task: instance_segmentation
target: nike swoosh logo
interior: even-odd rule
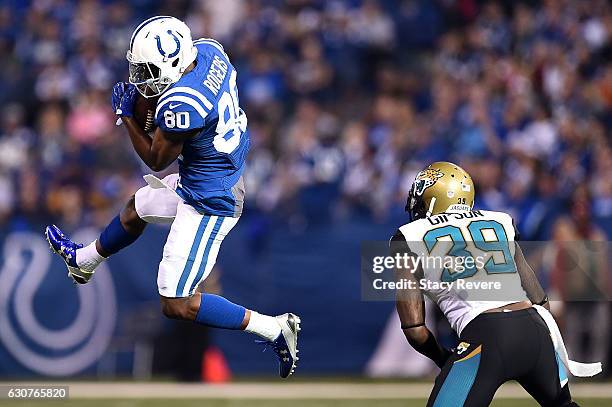
[[[172,104],[173,103],[169,104],[169,108],[172,109],[173,109],[181,105],[182,105],[182,103]]]

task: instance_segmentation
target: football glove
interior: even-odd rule
[[[111,102],[114,113],[119,116],[132,117],[134,105],[137,94],[137,90],[135,86],[131,84],[123,82],[118,82],[113,88]]]

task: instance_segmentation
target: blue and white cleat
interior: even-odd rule
[[[94,272],[88,272],[79,268],[79,267],[76,261],[76,250],[84,246],[73,242],[55,225],[46,226],[45,232],[46,238],[50,245],[50,248],[63,259],[67,267],[69,276],[73,279],[75,283],[84,284],[88,282],[93,276]]]
[[[296,315],[291,313],[287,313],[276,317],[278,322],[281,327],[281,334],[273,341],[269,343],[277,355],[279,362],[279,373],[280,377],[285,378],[289,377],[295,370],[299,358],[297,355],[298,351],[297,346],[298,334],[300,330],[300,318]]]

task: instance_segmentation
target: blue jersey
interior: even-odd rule
[[[244,197],[244,189],[242,179],[244,164],[249,147],[249,137],[247,129],[247,119],[239,104],[236,82],[236,71],[219,43],[210,39],[201,39],[193,42],[198,51],[195,68],[183,76],[163,93],[158,100],[155,116],[156,125],[166,132],[198,131],[196,135],[185,141],[179,160],[179,181],[176,191],[182,199],[202,213],[221,216],[240,216]]]

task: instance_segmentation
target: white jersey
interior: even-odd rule
[[[399,228],[399,232],[407,243],[409,250],[419,263],[424,274],[418,276],[420,289],[436,303],[445,315],[454,330],[459,334],[472,319],[487,310],[528,299],[521,283],[514,259],[516,231],[511,216],[505,213],[479,210],[464,212],[445,213],[414,221]]]

